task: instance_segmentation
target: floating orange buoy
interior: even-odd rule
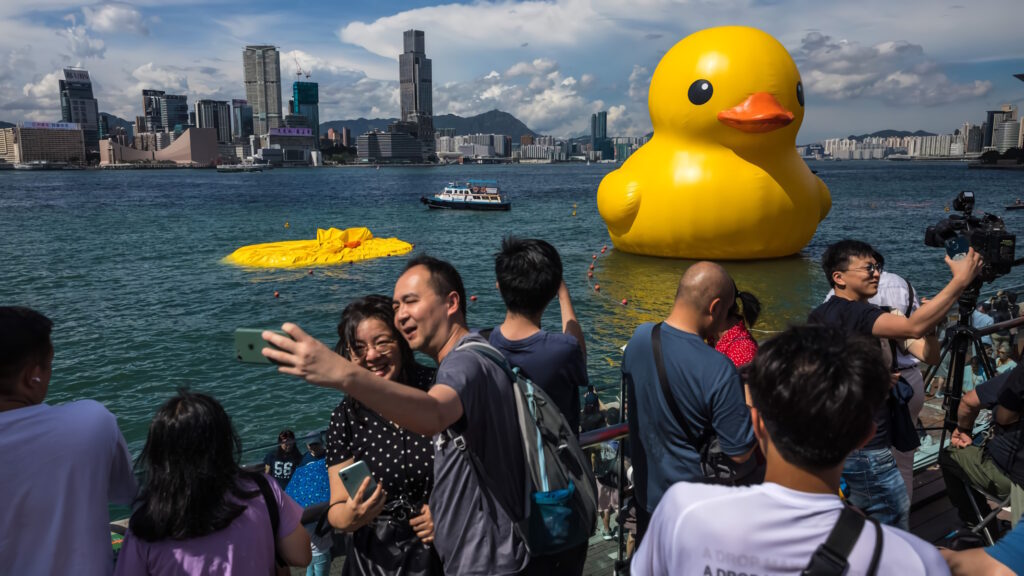
[[[274,291],[274,298],[279,298],[279,293],[278,291]]]
[[[599,257],[595,254],[593,256],[594,261],[595,260]]]
[[[308,269],[308,275],[312,275],[314,274],[314,270],[310,269],[309,271]]]
[[[471,295],[470,298],[471,301],[475,301],[477,300],[477,296],[475,295]]]
[[[589,270],[594,270],[594,268],[595,268],[593,264],[592,263],[589,267]]]
[[[587,274],[588,278],[592,278],[593,276],[593,272],[589,270]]]
[[[623,299],[621,302],[622,305],[625,306],[627,305],[627,299]]]
[[[606,252],[607,248],[606,246],[601,248],[600,252],[603,254]]]
[[[599,284],[595,284],[594,286],[594,290],[596,291],[600,291],[600,286]]]

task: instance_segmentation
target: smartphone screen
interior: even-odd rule
[[[959,256],[967,253],[970,248],[969,240],[965,236],[957,235],[956,237],[946,240],[945,244],[947,253],[952,259],[956,259]]]
[[[272,363],[269,359],[262,355],[261,350],[265,347],[271,346],[262,338],[261,334],[266,329],[256,328],[237,328],[234,333],[235,345],[235,354],[238,361],[248,363],[270,364]],[[271,331],[286,337],[290,336],[279,330],[271,330]]]

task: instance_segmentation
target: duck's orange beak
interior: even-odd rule
[[[769,92],[759,92],[751,95],[745,101],[733,108],[719,112],[718,117],[719,121],[727,125],[745,132],[754,133],[766,133],[786,126],[794,120],[794,114],[782,106]]]

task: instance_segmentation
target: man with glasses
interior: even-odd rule
[[[809,323],[836,326],[849,332],[901,341],[920,339],[932,332],[981,269],[981,257],[971,248],[964,258],[955,261],[946,256],[953,278],[933,299],[923,304],[909,317],[885,313],[883,309],[867,301],[877,293],[882,267],[877,258],[877,253],[869,244],[854,240],[844,240],[829,246],[822,257],[822,268],[836,295],[812,311],[808,318]],[[878,521],[908,530],[910,502],[904,482],[890,450],[890,413],[888,405],[884,403],[874,414],[875,434],[861,447],[850,454],[843,469],[843,477],[848,487],[846,496],[850,503]],[[892,360],[889,346],[880,344],[886,366],[891,366]]]

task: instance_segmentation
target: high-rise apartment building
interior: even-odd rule
[[[280,54],[276,47],[268,45],[249,45],[243,50],[244,80],[246,91],[246,99],[252,108],[255,134],[261,136],[269,133],[270,128],[278,128],[283,126],[280,72]]]
[[[254,133],[253,114],[253,110],[246,100],[233,99],[231,105],[232,110],[231,112],[232,136],[235,141],[245,141]]]
[[[231,109],[227,101],[205,100],[198,100],[195,105],[195,114],[197,127],[202,128],[211,128],[215,129],[218,143],[229,143],[232,141],[231,122]]]
[[[422,143],[424,159],[434,155],[435,140],[432,119],[433,114],[432,101],[432,62],[425,54],[425,36],[423,31],[415,30],[408,30],[403,33],[404,51],[399,57],[400,103],[401,107],[401,122],[415,124],[415,136]]]
[[[291,101],[292,107],[291,113],[303,116],[307,119],[308,126],[312,129],[317,142],[317,146],[319,149],[319,124],[318,101],[318,84],[315,82],[309,82],[295,81],[293,84],[293,97]]]
[[[64,79],[59,81],[62,122],[67,123],[77,123],[81,128],[83,135],[86,149],[90,151],[99,151],[99,122],[98,101],[94,98],[91,82],[88,71],[75,68],[64,68]]]

